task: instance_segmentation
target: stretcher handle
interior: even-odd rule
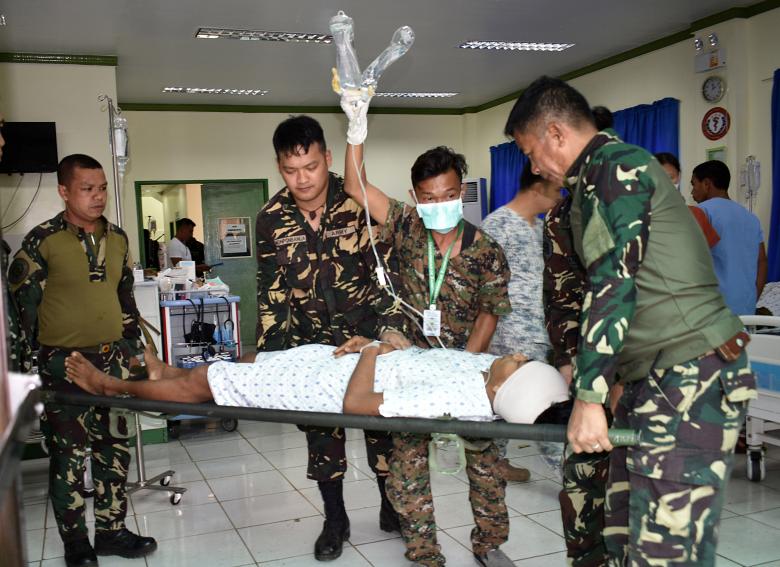
[[[612,428],[608,430],[608,436],[611,444],[614,446],[635,446],[640,444],[640,436],[639,432],[630,429]]]

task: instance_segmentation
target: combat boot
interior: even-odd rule
[[[315,543],[315,559],[319,561],[328,561],[336,559],[342,554],[343,544],[350,536],[350,526],[343,500],[343,480],[318,482],[319,487],[324,503],[326,517],[322,531]]]
[[[96,567],[98,563],[97,557],[88,539],[84,538],[73,541],[64,543],[64,547],[65,551],[64,556],[67,567]]]
[[[154,551],[157,547],[157,543],[155,539],[150,537],[143,537],[135,534],[124,528],[117,530],[104,530],[96,531],[95,538],[95,552],[99,555],[103,556],[108,555],[115,555],[126,558],[135,558],[144,556]]]
[[[399,517],[389,500],[386,494],[386,477],[378,476],[377,479],[381,500],[381,505],[379,519],[380,530],[387,532],[400,532],[400,522]]]

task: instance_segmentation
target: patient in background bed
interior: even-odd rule
[[[446,415],[459,419],[490,420],[497,414],[509,422],[530,423],[552,406],[568,400],[568,388],[562,376],[547,364],[528,360],[522,353],[501,357],[453,350],[410,348],[399,352],[387,344],[355,336],[339,348],[323,345],[306,345],[287,350],[257,353],[254,362],[240,363],[220,362],[191,369],[180,369],[163,364],[148,348],[145,357],[150,380],[124,381],[109,377],[76,352],[66,359],[67,377],[89,393],[112,396],[127,394],[146,399],[196,403],[214,400],[218,405],[373,415],[434,418]]]

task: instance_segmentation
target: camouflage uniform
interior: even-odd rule
[[[394,305],[390,295],[378,288],[374,274],[376,262],[371,249],[364,211],[343,192],[343,179],[330,173],[327,201],[317,233],[307,224],[288,189],[283,189],[268,202],[257,215],[256,229],[258,269],[257,273],[258,301],[257,351],[282,350],[305,344],[328,344],[337,346],[355,335],[374,337],[389,329],[403,330],[403,316]],[[346,469],[345,437],[343,428],[330,429],[300,426],[306,432],[309,451],[308,478],[319,481],[341,480]],[[370,467],[377,475],[386,476],[388,455],[393,443],[388,433],[366,431],[366,444]],[[389,263],[389,247],[378,242],[379,251]]]
[[[141,352],[138,315],[133,296],[127,237],[121,229],[101,218],[103,233],[97,242],[82,229],[66,222],[62,212],[52,219],[36,227],[26,236],[9,269],[9,284],[19,310],[22,328],[30,337],[34,336],[37,322],[40,343],[39,365],[43,388],[66,392],[84,392],[65,378],[64,359],[77,349],[100,369],[118,378],[127,378],[129,358]],[[87,537],[83,496],[84,458],[87,446],[92,448],[92,473],[95,486],[95,509],[96,531],[123,529],[127,506],[125,487],[130,457],[127,440],[129,433],[125,417],[106,408],[46,404],[42,426],[50,453],[49,493],[60,534],[65,543]],[[58,344],[49,344],[61,331],[51,329],[62,321],[80,322],[81,326],[69,325]],[[101,342],[92,336],[103,323],[115,331]]]
[[[441,311],[441,340],[447,348],[465,348],[469,334],[480,311],[497,315],[507,314],[511,311],[507,288],[510,272],[502,250],[488,235],[478,232],[476,227],[466,221],[460,254],[450,259],[438,301]],[[399,516],[408,560],[428,566],[443,565],[445,561],[437,541],[428,465],[428,443],[431,436],[402,433],[393,436],[394,445],[387,488],[388,496]],[[482,555],[506,542],[509,528],[507,508],[504,501],[505,480],[493,471],[498,458],[498,450],[492,440],[467,439],[473,448],[466,451],[467,471],[470,487],[469,496],[475,521],[471,536],[473,552]],[[392,242],[401,266],[401,297],[420,311],[429,307],[426,230],[415,210],[392,199],[388,217],[379,237]],[[418,327],[414,327],[412,336],[418,347],[430,346]],[[439,265],[443,256],[437,249],[436,260]]]
[[[544,227],[544,254],[545,260],[543,284],[546,325],[553,349],[553,363],[556,368],[571,364],[576,354],[579,332],[579,320],[584,292],[585,271],[574,252],[569,219],[571,196],[567,196],[546,215]],[[575,454],[566,450],[563,465],[563,488],[559,494],[563,527],[569,563],[576,567],[594,567],[605,565],[607,561],[607,553],[603,538],[604,520],[604,507],[609,466],[609,452]]]
[[[615,422],[641,432],[641,445],[612,452],[606,501],[605,539],[612,565],[658,565],[673,562],[690,565],[713,565],[724,487],[732,466],[733,452],[748,400],[756,396],[755,380],[738,339],[743,329],[740,320],[729,311],[719,293],[704,236],[663,169],[645,150],[623,143],[610,130],[596,134],[567,172],[567,185],[572,192],[571,221],[574,248],[586,269],[587,281],[574,374],[576,397],[587,402],[604,403],[617,374],[625,385]]]
[[[9,286],[5,285],[4,290],[5,311],[7,324],[6,337],[6,350],[8,354],[8,370],[14,372],[29,372],[32,366],[31,349],[29,341],[21,326],[18,310]],[[0,269],[4,275],[8,273],[8,258],[10,254],[10,248],[5,240],[0,240],[1,252]]]

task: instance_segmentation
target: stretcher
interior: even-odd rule
[[[764,454],[764,443],[780,447],[780,436],[768,434],[773,431],[780,431],[780,317],[770,316],[741,316],[751,336],[751,340],[747,348],[751,366],[756,375],[758,388],[758,398],[749,403],[746,422],[747,442],[747,479],[758,482],[764,479],[766,474]]]

